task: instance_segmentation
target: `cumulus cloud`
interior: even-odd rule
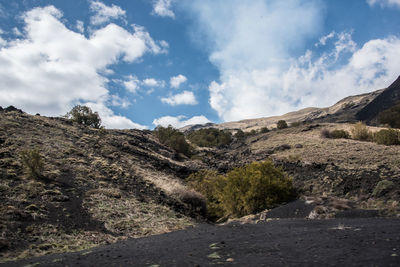
[[[166,17],[175,18],[175,14],[174,13],[171,9],[171,0],[157,0],[153,1],[153,9],[152,14],[157,15],[162,17]]]
[[[400,62],[396,60],[399,56],[400,47],[398,38],[394,37],[378,40],[371,40],[360,47],[351,39],[351,32],[337,33],[333,32],[321,38],[316,46],[327,46],[328,51],[320,55],[310,50],[300,57],[293,57],[293,51],[302,49],[307,40],[316,39],[319,35],[323,9],[319,1],[310,0],[306,1],[292,0],[285,1],[271,0],[255,0],[250,3],[237,0],[233,0],[229,6],[221,0],[205,0],[185,5],[196,21],[198,39],[208,48],[211,62],[220,70],[220,80],[211,82],[209,86],[210,97],[209,103],[224,121],[228,121],[276,115],[310,106],[327,106],[344,97],[377,89],[389,84],[399,75]]]
[[[154,78],[147,78],[143,80],[139,80],[136,76],[132,75],[128,75],[125,80],[115,80],[115,82],[123,85],[128,92],[136,94],[137,93],[144,87],[149,87],[153,88],[158,87],[164,87],[166,82],[162,80],[158,80]]]
[[[161,99],[162,102],[168,104],[172,106],[181,105],[195,105],[198,103],[193,92],[189,91],[183,91],[183,92],[178,94],[167,97]]]
[[[400,0],[367,0],[367,2],[370,6],[379,5],[382,7],[388,6],[391,7],[400,7]]]
[[[63,115],[76,104],[91,103],[102,110],[97,110],[100,114],[106,127],[129,127],[137,125],[126,118],[114,115],[107,105],[112,99],[106,86],[109,79],[99,73],[107,72],[107,67],[122,61],[133,63],[146,53],[159,53],[163,51],[143,28],[135,26],[132,32],[113,24],[108,25],[95,31],[87,38],[83,35],[67,28],[62,21],[62,12],[53,6],[49,6],[42,8],[35,8],[22,15],[25,24],[23,37],[10,41],[0,51],[0,106],[15,105],[30,113],[40,113],[45,115],[56,116]],[[114,117],[119,120],[113,122]]]
[[[195,116],[189,119],[186,119],[186,117],[182,115],[180,116],[175,116],[177,117],[171,116],[164,116],[157,119],[153,120],[153,125],[166,127],[170,125],[174,127],[175,128],[181,128],[188,125],[201,124],[212,122],[209,120],[204,116],[203,115],[199,116]]]
[[[84,28],[84,22],[79,20],[76,22],[76,29],[81,33],[83,33],[85,29]]]
[[[114,112],[103,103],[99,103],[88,102],[83,104],[89,107],[93,110],[98,112],[102,120],[102,125],[104,125],[108,128],[113,129],[124,129],[129,128],[142,129],[146,129],[149,127],[133,122],[127,118],[126,117],[114,114]]]
[[[112,6],[108,6],[103,3],[99,1],[93,1],[91,2],[90,3],[90,9],[94,14],[91,18],[90,20],[91,24],[96,25],[104,24],[104,23],[108,22],[112,19],[116,19],[125,18],[126,14],[125,10],[121,9],[120,7],[113,4]]]
[[[178,89],[183,82],[184,84],[187,80],[187,79],[184,75],[180,74],[176,76],[170,78],[170,84],[171,88],[175,88]]]
[[[148,79],[144,79],[142,83],[146,86],[149,87],[163,87],[165,86],[165,82],[160,80],[157,80],[153,78],[146,78]]]
[[[127,78],[127,80],[121,81],[116,81],[122,83],[126,90],[132,93],[136,93],[139,88],[140,81],[136,76],[130,75]]]

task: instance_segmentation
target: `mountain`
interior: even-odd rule
[[[365,107],[381,94],[386,89],[381,89],[373,92],[359,95],[346,97],[330,107],[324,108],[317,108],[313,107],[302,109],[298,111],[292,112],[279,116],[267,117],[263,118],[243,120],[235,122],[227,122],[219,124],[191,125],[179,129],[184,132],[196,130],[202,128],[234,129],[240,129],[244,131],[258,130],[263,127],[274,128],[276,127],[276,123],[280,120],[284,120],[288,123],[301,122],[353,122],[358,120],[356,115]]]
[[[400,75],[396,81],[391,84],[391,85],[375,98],[368,104],[359,111],[357,112],[356,116],[358,120],[366,121],[370,124],[377,125],[378,123],[378,117],[379,113],[392,107],[400,103]]]

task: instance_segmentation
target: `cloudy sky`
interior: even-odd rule
[[[84,104],[99,112],[106,128],[153,128],[157,125],[172,125],[176,127],[198,123],[230,121],[276,115],[312,106],[320,107],[329,106],[344,97],[388,87],[400,74],[400,0],[165,0],[106,0],[102,1],[84,0],[24,0],[18,1],[0,0],[0,106],[13,105],[29,113],[51,116],[65,115],[74,105]]]

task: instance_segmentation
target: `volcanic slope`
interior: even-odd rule
[[[184,228],[194,224],[204,211],[201,207],[196,207],[183,203],[175,192],[186,191],[181,177],[186,177],[193,169],[180,160],[180,156],[171,149],[160,144],[150,131],[93,129],[76,124],[69,120],[61,118],[49,118],[37,115],[33,116],[11,107],[0,112],[0,214],[1,220],[0,261],[58,252],[75,251],[132,237],[140,237],[168,232]],[[21,155],[23,151],[34,151],[38,151],[44,164],[43,170],[38,177],[30,178],[24,171]]]

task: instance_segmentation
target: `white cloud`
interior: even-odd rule
[[[193,92],[189,91],[183,91],[183,92],[178,94],[167,97],[161,99],[162,102],[168,104],[172,106],[181,105],[195,105],[198,103]]]
[[[170,84],[171,88],[175,88],[178,89],[183,82],[184,84],[187,80],[187,79],[184,75],[180,74],[176,76],[170,78]]]
[[[400,0],[366,0],[367,2],[370,6],[379,5],[382,7],[388,6],[390,7],[395,6],[400,7]]]
[[[76,25],[76,29],[81,33],[83,33],[85,29],[84,28],[84,22],[79,20],[77,20]]]
[[[270,0],[256,0],[249,2],[234,0],[228,5],[222,0],[205,0],[184,5],[197,22],[197,40],[203,43],[210,52],[210,60],[220,71],[219,81],[213,81],[209,86],[210,96],[209,103],[224,121],[228,121],[276,115],[311,106],[328,106],[346,96],[375,90],[391,83],[399,74],[400,64],[398,60],[400,51],[399,39],[395,37],[369,41],[360,48],[352,39],[350,32],[338,33],[334,32],[320,39],[319,44],[334,48],[321,55],[308,51],[301,57],[293,57],[293,50],[302,49],[308,39],[318,37],[322,23],[322,8],[317,1],[308,1],[290,0],[286,1]]]
[[[119,97],[118,95],[111,95],[111,99],[110,102],[112,106],[118,106],[116,107],[126,108],[130,106],[131,104],[131,103],[128,99]]]
[[[204,116],[203,115],[199,116],[195,116],[189,119],[185,119],[187,118],[183,115],[175,117],[171,116],[166,116],[158,118],[153,121],[153,125],[166,127],[170,125],[174,127],[175,128],[181,128],[188,125],[201,124],[212,122],[209,120]]]
[[[171,9],[171,0],[154,0],[153,3],[153,14],[163,17],[166,17],[175,18],[175,14],[174,13]]]
[[[164,87],[166,82],[162,80],[158,80],[154,78],[147,78],[141,81],[137,77],[133,75],[130,75],[126,77],[126,80],[115,80],[116,83],[119,83],[123,85],[128,92],[134,93],[138,93],[142,86],[143,87],[149,87],[153,88],[158,87]],[[147,93],[151,93],[152,89],[148,90],[147,89]]]
[[[122,82],[126,90],[132,93],[136,93],[139,88],[139,84],[140,82],[136,76],[130,75],[127,78],[127,80],[123,81]]]
[[[113,111],[106,106],[102,103],[94,103],[88,102],[83,104],[89,107],[94,111],[98,112],[100,116],[102,121],[102,125],[104,125],[108,128],[113,129],[124,129],[129,128],[142,129],[146,129],[149,127],[136,123],[135,123],[123,116],[117,115],[114,114]]]
[[[134,27],[134,31],[130,32],[114,24],[110,24],[93,32],[88,38],[81,34],[70,30],[61,22],[62,13],[52,5],[42,8],[37,8],[25,13],[23,17],[25,25],[23,37],[10,42],[0,50],[0,106],[15,105],[27,112],[53,116],[63,115],[75,105],[83,103],[93,103],[102,108],[102,118],[106,127],[131,127],[136,125],[129,119],[114,115],[111,110],[106,107],[110,100],[110,95],[106,86],[108,79],[100,73],[107,73],[107,67],[120,61],[131,62],[138,60],[146,53],[159,53],[163,50],[152,40],[149,34],[139,27]],[[114,122],[112,118],[119,119]]]
[[[117,6],[113,4],[112,6],[108,6],[103,3],[99,1],[91,1],[90,4],[90,10],[94,13],[95,13],[91,18],[90,20],[92,25],[98,25],[103,24],[110,21],[112,19],[118,19],[123,18],[126,16],[126,12],[118,6]]]
[[[153,78],[146,78],[148,79],[144,79],[142,83],[146,86],[149,87],[163,87],[165,86],[165,82],[163,81],[157,80]]]
[[[328,35],[324,36],[319,39],[319,43],[315,44],[315,46],[325,46],[327,41],[328,40],[334,37],[336,33],[334,32],[329,33]]]

